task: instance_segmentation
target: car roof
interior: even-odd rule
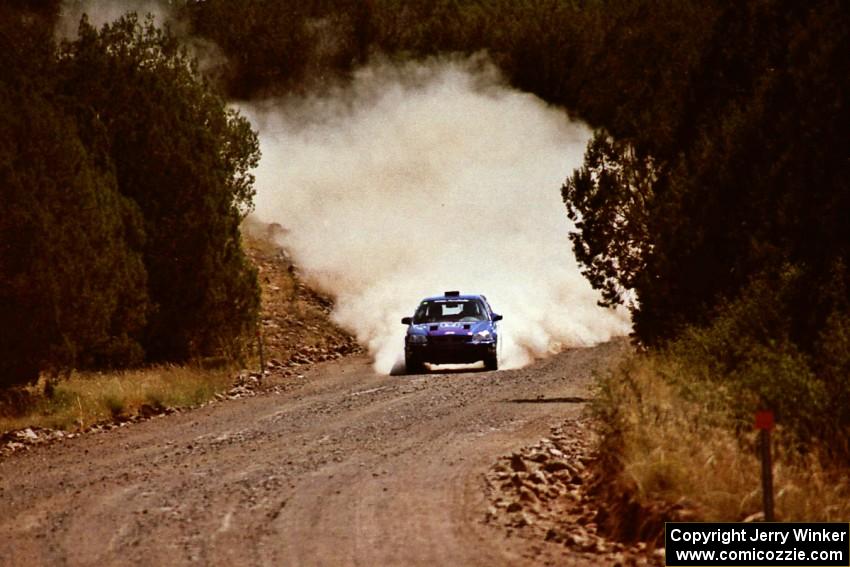
[[[455,300],[466,300],[481,299],[486,301],[486,299],[483,295],[477,294],[464,294],[462,295],[452,296],[440,295],[427,297],[422,300],[423,301],[446,300],[450,301]]]

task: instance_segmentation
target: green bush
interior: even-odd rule
[[[774,277],[762,276],[753,280],[739,299],[723,306],[709,326],[687,329],[679,338],[668,345],[667,350],[674,359],[683,361],[691,370],[685,383],[677,383],[685,397],[689,390],[712,385],[723,389],[728,413],[745,427],[749,427],[754,411],[761,408],[774,410],[778,424],[783,425],[781,442],[798,453],[816,447],[819,452],[850,459],[846,440],[850,431],[850,413],[845,406],[850,394],[848,371],[850,367],[850,317],[838,310],[829,316],[813,353],[804,352],[793,339],[794,321],[789,311],[804,279],[798,271],[788,269]],[[704,397],[701,391],[695,398]]]
[[[23,2],[0,5],[0,172],[0,387],[33,381],[41,372],[56,374],[74,368],[128,367],[147,361],[188,359],[193,357],[238,354],[245,331],[254,328],[259,302],[256,274],[242,250],[239,224],[251,207],[253,191],[252,169],[259,160],[258,140],[247,121],[229,108],[201,76],[195,63],[170,33],[130,15],[97,31],[83,19],[79,37],[57,49],[52,39],[57,5],[40,10]]]
[[[119,193],[114,172],[101,158],[88,150],[82,140],[78,126],[52,92],[55,67],[50,51],[30,51],[11,62],[2,60],[16,55],[16,46],[0,46],[0,65],[13,71],[14,80],[0,82],[0,276],[0,387],[34,380],[41,370],[55,371],[78,364],[109,363],[138,364],[143,353],[139,340],[149,307],[140,244],[143,240],[141,217],[134,203]]]
[[[94,130],[89,143],[98,144],[103,137],[120,192],[135,203],[142,214],[146,238],[143,248],[150,297],[154,304],[142,341],[149,360],[184,360],[190,357],[213,355],[232,347],[254,323],[260,299],[255,273],[242,251],[238,224],[251,207],[254,181],[250,171],[259,160],[258,139],[246,120],[228,108],[199,74],[195,61],[189,57],[176,38],[149,22],[143,23],[130,14],[98,31],[82,20],[79,39],[63,46],[59,61],[60,88],[72,99],[72,108],[82,123],[93,114],[104,128]]]

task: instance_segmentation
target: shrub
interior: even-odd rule
[[[246,119],[231,111],[201,76],[194,61],[171,34],[131,14],[97,31],[83,19],[77,41],[64,44],[59,60],[59,84],[79,122],[88,126],[84,138],[90,147],[101,148],[114,168],[118,190],[141,211],[146,237],[142,247],[150,298],[154,304],[141,339],[149,360],[175,361],[233,350],[242,335],[255,323],[260,296],[255,272],[246,259],[241,246],[239,223],[252,206],[253,177],[250,171],[259,161],[258,139]]]

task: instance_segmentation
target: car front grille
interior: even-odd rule
[[[429,336],[429,342],[436,345],[457,345],[467,343],[471,337],[466,335],[441,335],[437,336]]]

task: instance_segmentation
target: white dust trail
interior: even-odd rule
[[[479,57],[467,60],[441,60],[397,66],[382,63],[359,71],[351,85],[322,98],[275,100],[240,108],[260,130],[263,158],[257,172],[257,215],[262,221],[279,223],[288,230],[282,240],[310,281],[336,297],[335,321],[354,332],[374,357],[376,370],[388,373],[402,354],[402,316],[410,315],[422,297],[450,290],[485,294],[496,311],[503,314],[502,366],[519,367],[534,358],[567,346],[589,345],[629,332],[628,314],[597,307],[598,296],[580,274],[567,236],[570,226],[558,190],[564,179],[581,161],[590,131],[532,95],[506,87],[493,67]]]

